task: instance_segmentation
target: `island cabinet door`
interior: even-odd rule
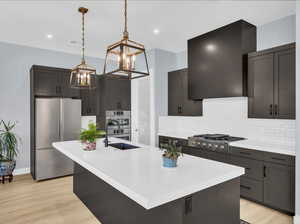
[[[240,224],[240,180],[241,179],[237,178],[217,185],[198,192],[192,195],[185,198],[184,215],[183,224],[223,224]]]
[[[294,197],[293,188],[294,180],[292,167],[277,164],[269,163],[265,163],[265,167],[264,190],[264,203],[265,203],[272,207],[290,212],[294,212],[293,197]]]

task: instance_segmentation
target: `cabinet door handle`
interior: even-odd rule
[[[245,152],[241,151],[240,154],[247,155],[251,155],[251,153],[247,152]]]
[[[192,197],[189,197],[185,199],[185,214],[191,213],[192,211]]]
[[[121,103],[119,101],[117,104],[117,109],[121,109]]]
[[[252,188],[244,185],[240,185],[240,187],[248,190],[252,190],[250,189]]]
[[[56,86],[56,93],[58,93],[58,86]]]
[[[273,115],[273,104],[270,104],[270,115]]]
[[[274,106],[274,113],[277,117],[278,113],[278,105],[276,103]]]
[[[271,157],[271,159],[279,161],[285,161],[285,159],[273,157]]]
[[[263,176],[266,177],[266,166],[264,166],[263,169]]]
[[[178,106],[178,113],[181,114],[182,112],[182,106]]]

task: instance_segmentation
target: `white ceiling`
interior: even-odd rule
[[[83,6],[90,9],[86,19],[86,37],[87,45],[86,54],[90,56],[103,57],[105,53],[107,45],[114,43],[120,39],[123,27],[123,1],[116,1],[42,1],[26,1],[0,1],[0,41],[14,43],[48,49],[57,50],[76,54],[80,53],[81,17],[77,11],[78,7]],[[295,13],[295,1],[187,1],[183,0],[171,1],[137,1],[129,0],[128,6],[129,20],[129,31],[131,39],[144,43],[147,49],[158,48],[176,52],[186,50],[186,40],[190,38],[214,29],[239,19],[244,19],[258,26]],[[155,27],[161,31],[159,35],[152,34]],[[53,40],[46,39],[46,34],[53,34]],[[75,40],[79,44],[70,44]]]

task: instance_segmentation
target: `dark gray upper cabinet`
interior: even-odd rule
[[[68,69],[48,67],[46,66],[39,66],[35,65],[31,67],[31,73],[33,74],[34,86],[34,96],[53,97],[78,98],[80,97],[80,93],[78,89],[72,89],[70,86],[70,70]]]
[[[285,51],[276,52],[274,56],[275,65],[274,78],[275,82],[274,83],[274,115],[276,118],[289,119],[295,119],[295,71],[296,67],[295,62],[295,49],[293,46],[291,49],[283,50]]]
[[[188,73],[187,69],[180,69],[182,70],[172,71],[174,72],[169,72],[168,77],[168,115],[171,116],[202,116],[202,101],[200,100],[196,101],[188,99]]]
[[[249,117],[266,118],[273,118],[273,107],[274,101],[273,97],[274,93],[273,77],[274,71],[273,73],[274,67],[274,54],[268,54],[266,55],[262,55],[257,57],[249,58],[248,63],[248,73],[249,87],[248,92],[249,108],[248,106],[249,112]]]
[[[129,80],[113,78],[101,77],[100,75],[100,88],[99,88],[101,100],[102,108],[106,110],[131,110],[131,81]]]
[[[93,116],[97,115],[97,106],[96,93],[97,95],[96,89],[93,89],[89,90],[81,90],[80,93],[80,97],[82,101],[82,116]]]
[[[249,54],[248,57],[248,101],[249,99],[248,114],[248,118],[267,118],[290,119],[295,119],[295,43],[286,45],[266,50]]]
[[[100,89],[99,82],[99,77],[97,74],[95,79],[96,87],[95,89],[84,89],[80,90],[80,97],[82,101],[82,116],[96,116],[98,111],[98,107],[100,103],[99,100],[99,87]]]
[[[34,95],[39,96],[61,96],[60,81],[60,74],[59,70],[47,67],[41,66],[34,66],[32,67],[32,71],[34,82]]]
[[[293,186],[295,181],[294,178],[293,168],[292,167],[276,164],[265,162],[265,167],[264,190],[264,203],[265,203],[275,208],[287,211],[294,212],[294,199],[295,195]]]
[[[98,84],[99,88],[97,88],[97,120],[98,126],[104,128],[105,126],[105,118],[107,110],[131,110],[131,81],[129,80],[113,78],[105,77],[100,75],[99,77]]]
[[[244,55],[250,52],[256,51],[256,26],[241,20],[202,35],[189,40],[188,41],[188,75],[189,97],[192,99],[217,98],[222,97],[227,97],[246,96],[247,92],[247,57]]]
[[[80,90],[78,89],[71,88],[70,83],[70,77],[71,75],[70,70],[63,70],[61,73],[61,93],[63,97],[70,98],[80,98]]]

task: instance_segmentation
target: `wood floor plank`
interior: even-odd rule
[[[0,211],[1,223],[20,224],[101,224],[77,197],[72,193],[72,177],[65,177],[52,180],[37,182],[33,181],[30,175],[21,175],[16,177],[13,183],[0,184]],[[292,217],[249,201],[241,199],[241,218],[253,224],[293,224]]]

